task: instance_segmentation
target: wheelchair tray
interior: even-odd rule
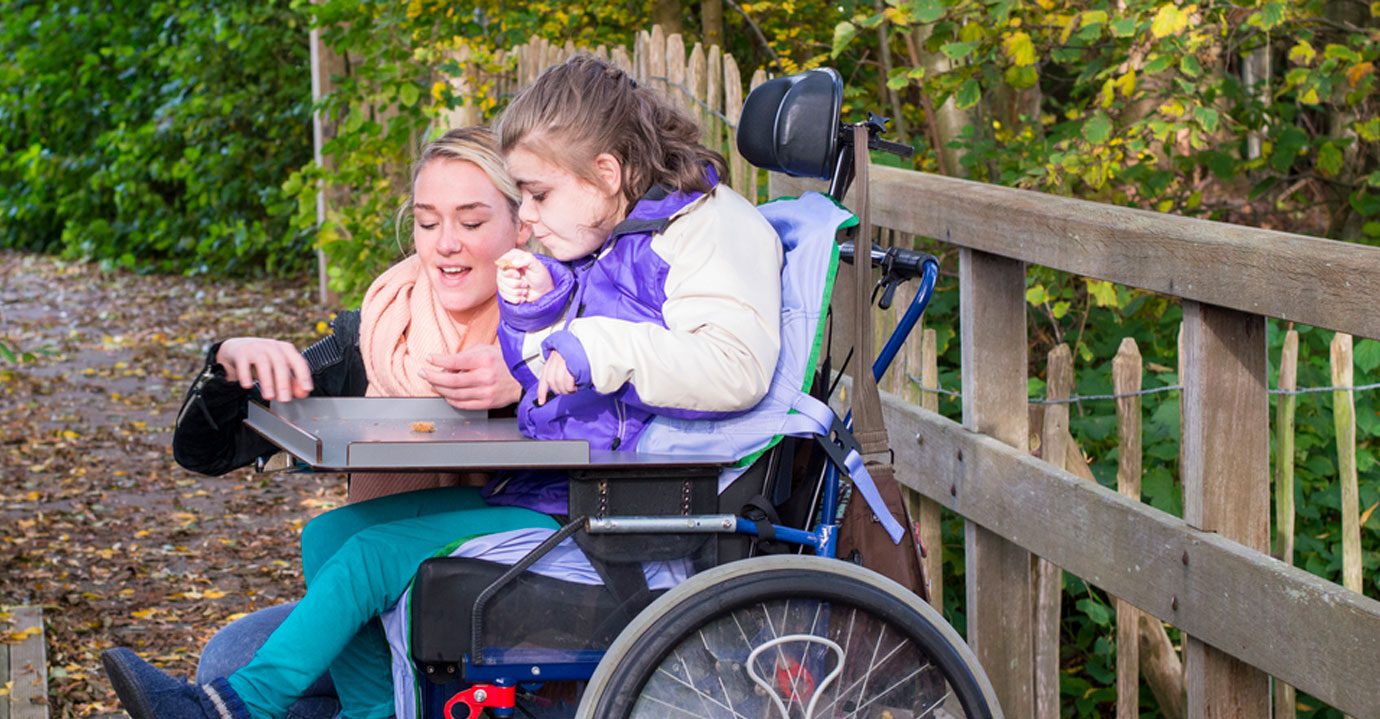
[[[458,411],[439,398],[317,398],[270,404],[267,408],[250,401],[244,424],[313,469],[328,471],[443,471],[529,468],[572,469],[726,466],[734,462],[731,457],[654,455],[591,449],[585,440],[531,440],[520,435],[515,418],[491,418],[486,411]],[[414,431],[413,423],[431,423],[435,431]]]

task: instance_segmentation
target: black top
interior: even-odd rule
[[[209,475],[219,475],[253,463],[257,458],[275,453],[278,449],[257,433],[243,426],[249,400],[266,406],[257,385],[249,390],[225,379],[225,369],[214,360],[221,343],[216,343],[208,350],[205,366],[188,391],[177,419],[172,443],[175,459],[183,468]],[[360,314],[355,310],[340,313],[332,323],[333,333],[304,351],[312,375],[313,389],[311,397],[363,397],[368,383],[359,344]]]

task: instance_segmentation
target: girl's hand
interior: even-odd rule
[[[498,293],[503,300],[511,304],[519,304],[534,301],[554,289],[554,281],[546,267],[533,255],[525,250],[513,249],[501,256],[496,262],[498,267],[497,278]]]
[[[521,395],[521,386],[510,374],[497,345],[483,345],[453,354],[433,354],[428,361],[438,369],[423,369],[421,375],[449,405],[462,410],[494,409],[517,402]]]
[[[569,371],[563,358],[558,352],[553,350],[548,355],[540,378],[537,390],[537,405],[543,405],[547,402],[548,392],[558,394],[570,394],[576,392],[576,385],[574,377]]]
[[[270,339],[246,337],[225,340],[218,350],[215,361],[224,367],[227,381],[238,382],[244,389],[251,389],[255,381],[259,383],[261,396],[266,400],[284,402],[307,397],[313,389],[310,368],[304,356],[290,343]]]

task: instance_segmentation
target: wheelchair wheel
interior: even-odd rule
[[[577,716],[592,719],[707,717],[769,719],[1002,717],[990,683],[965,643],[934,609],[897,583],[849,562],[807,556],[784,556],[737,561],[696,575],[649,606],[617,637],[587,686]]]

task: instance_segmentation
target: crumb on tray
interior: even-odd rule
[[[413,432],[424,433],[432,433],[436,431],[436,427],[434,422],[424,421],[419,421],[411,423],[411,429]]]

